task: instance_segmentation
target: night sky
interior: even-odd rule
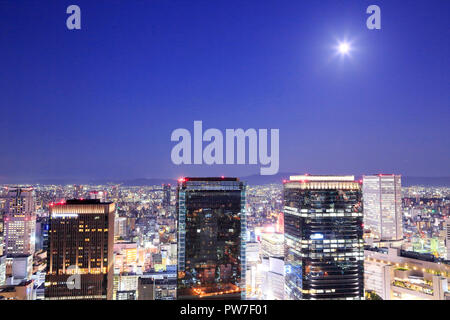
[[[185,128],[193,132],[193,120],[202,120],[204,128],[280,129],[280,172],[339,173],[397,173],[408,176],[450,176],[450,0],[331,1],[188,0],[107,0],[35,1],[0,0],[0,180],[59,178],[122,179],[217,175],[242,176],[259,173],[259,166],[174,166],[169,155],[175,143],[169,140],[173,129]],[[70,32],[66,27],[66,7],[72,4],[81,6],[82,30]],[[381,7],[381,30],[368,30],[366,8],[373,3]],[[335,47],[343,39],[352,42],[352,51],[349,57],[337,57]]]

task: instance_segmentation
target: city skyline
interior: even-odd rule
[[[36,300],[73,299],[139,300],[228,299],[240,298],[237,294],[240,273],[241,299],[251,300],[328,299],[407,300],[449,300],[448,282],[450,278],[449,239],[450,187],[403,186],[398,175],[367,176],[360,180],[353,176],[314,175],[296,174],[282,184],[250,185],[237,178],[227,177],[185,177],[170,185],[138,186],[110,185],[36,185],[31,188],[4,187],[0,189],[0,260],[0,299]],[[1,229],[14,229],[15,241],[35,247],[34,253],[8,250],[9,241],[2,236]],[[393,226],[392,215],[397,213],[397,198],[401,205],[401,239],[390,241]],[[20,225],[26,211],[32,219],[35,231],[30,237]],[[385,241],[376,241],[380,229],[377,223],[362,223],[366,217],[375,217],[382,213],[380,221]],[[8,227],[11,214],[16,214],[18,226]],[[378,204],[384,209],[380,212],[374,210]],[[190,287],[194,296],[186,296]]]
[[[1,119],[3,152],[0,158],[0,183],[13,179],[54,179],[65,178],[98,179],[153,178],[187,176],[246,176],[258,173],[258,165],[174,166],[170,160],[170,133],[177,128],[192,128],[193,121],[201,119],[207,128],[280,128],[280,172],[305,171],[320,174],[395,172],[407,176],[450,177],[450,149],[446,138],[450,96],[447,89],[450,45],[445,36],[450,6],[449,2],[401,1],[379,1],[382,12],[381,30],[369,30],[365,26],[369,1],[329,1],[301,3],[297,1],[273,2],[198,2],[193,3],[102,1],[91,2],[79,0],[82,14],[82,30],[70,31],[65,27],[67,2],[35,3],[1,2],[0,40],[8,44],[0,53],[0,61],[4,61],[0,86],[4,115]],[[344,40],[352,44],[348,56],[336,57],[335,47]],[[421,12],[426,3],[427,15]]]
[[[162,311],[163,317],[279,317],[291,307],[314,300],[313,315],[327,309],[334,318],[340,308],[318,308],[317,303],[337,302],[344,313],[361,317],[370,312],[363,300],[450,300],[450,47],[450,1],[436,0],[309,0],[213,0],[91,0],[28,1],[0,0],[0,129],[0,300],[40,301],[50,305],[50,314],[67,314],[54,310],[55,304],[106,301],[144,301],[145,310]],[[119,307],[129,318],[131,309]]]

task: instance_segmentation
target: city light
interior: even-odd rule
[[[2,153],[0,159],[0,299],[11,305],[13,317],[86,316],[106,317],[106,312],[118,305],[127,320],[147,315],[157,320],[217,318],[333,318],[351,315],[361,319],[371,313],[370,306],[379,310],[378,319],[393,315],[378,303],[361,305],[361,300],[411,300],[450,301],[450,215],[449,80],[450,68],[448,32],[450,1],[377,1],[377,5],[359,1],[191,1],[78,1],[74,4],[53,1],[4,1],[0,1],[1,57],[0,106],[2,110]],[[155,301],[143,304],[144,311],[116,303],[93,310],[68,306],[60,311],[52,306],[21,307],[6,300],[40,300],[50,304],[88,300],[91,307],[100,301]],[[419,308],[417,304],[395,310],[404,319]],[[433,304],[431,317],[445,316],[448,311],[437,312]],[[316,301],[309,316],[308,304],[297,300]]]

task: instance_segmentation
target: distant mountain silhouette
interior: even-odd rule
[[[402,186],[415,186],[417,185],[433,187],[450,187],[450,177],[402,177]]]
[[[147,186],[154,185],[171,184],[175,185],[178,181],[175,179],[155,179],[139,178],[141,179],[126,180],[122,182],[122,185],[129,186]]]
[[[92,185],[120,184],[126,186],[150,186],[166,184],[177,185],[177,179],[165,178],[147,178],[125,179],[86,179],[74,178],[72,179],[0,179],[0,184],[23,184],[34,185],[38,184],[49,185],[87,184]],[[413,186],[442,187],[450,187],[450,177],[412,177],[402,176],[402,186]],[[288,179],[292,175],[297,175],[302,173],[279,173],[275,175],[268,176],[256,175],[258,174],[243,177],[239,177],[241,181],[245,181],[249,185],[277,184],[281,184],[283,180]],[[355,175],[355,179],[361,179],[362,175]]]
[[[402,186],[408,187],[409,186],[415,186],[438,187],[450,187],[450,177],[414,177],[402,176]],[[281,173],[271,176],[266,176],[254,175],[246,177],[242,177],[241,180],[245,181],[249,184],[257,185],[262,184],[281,183],[285,179],[289,179],[289,176],[294,175],[299,175],[299,173]],[[355,179],[362,179],[362,175],[355,175]]]

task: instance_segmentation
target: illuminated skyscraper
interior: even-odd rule
[[[179,180],[177,199],[178,229],[178,288],[177,293],[178,299],[239,299],[245,297],[245,254],[246,232],[245,201],[245,184],[236,178],[186,178]]]
[[[48,259],[45,294],[45,299],[112,299],[113,289],[113,256],[114,234],[114,215],[115,207],[114,203],[102,203],[97,199],[88,200],[69,200],[65,203],[50,204],[50,221]]]
[[[363,266],[364,258],[362,198],[360,183],[354,181],[354,176],[306,176],[291,176],[289,181],[284,182],[285,256],[285,299],[289,300],[306,299],[363,299]]]
[[[4,222],[5,242],[5,250],[8,256],[23,255],[32,255],[35,250],[35,234],[36,222],[35,203],[33,194],[33,190],[31,187],[25,188],[16,187],[8,190],[6,202]]]
[[[6,255],[1,255],[0,258],[0,286],[4,286],[6,283]]]
[[[115,226],[114,230],[115,236],[115,240],[119,239],[123,239],[127,237],[127,231],[128,227],[127,224],[128,222],[127,217],[115,217]]]
[[[447,260],[450,260],[450,217],[447,217],[445,221],[444,222],[445,240],[447,256],[446,257]]]
[[[163,208],[168,209],[170,205],[171,193],[171,185],[169,184],[164,184],[163,187],[163,199],[162,204]]]
[[[74,198],[77,199],[83,198],[84,194],[84,187],[81,185],[75,185],[73,186],[74,190]]]
[[[105,191],[98,191],[94,190],[89,192],[89,199],[97,199],[101,201],[99,202],[106,202],[107,192]]]
[[[401,175],[381,175],[372,175],[363,177],[364,227],[370,230],[374,237],[374,241],[394,241],[403,239],[402,222],[402,206],[401,201],[402,197],[401,190]]]
[[[284,234],[284,213],[280,213],[278,216],[277,222],[276,225],[276,232],[279,233]]]

